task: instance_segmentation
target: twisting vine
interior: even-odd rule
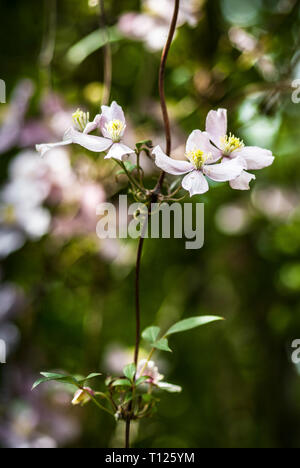
[[[159,91],[160,101],[164,125],[166,141],[166,154],[170,156],[171,148],[171,134],[170,123],[166,101],[165,94],[165,72],[167,60],[174,35],[178,18],[179,6],[180,0],[175,0],[174,10],[167,41],[162,54],[159,72]],[[138,363],[141,330],[140,303],[140,274],[142,253],[144,244],[143,232],[138,243],[136,265],[135,272],[136,270],[135,279],[135,296],[136,318],[136,338],[134,356],[134,361],[136,367]],[[160,194],[165,174],[163,170],[160,175],[156,186],[153,191],[153,201]],[[129,415],[126,424],[125,446],[128,448],[130,444],[130,429],[131,419]]]
[[[111,92],[112,72],[112,55],[110,41],[109,30],[107,26],[106,14],[105,11],[104,0],[100,0],[99,6],[100,10],[100,27],[103,31],[104,37],[104,41],[105,43],[103,48],[104,58],[104,83],[102,99],[102,105],[107,105],[109,102]]]

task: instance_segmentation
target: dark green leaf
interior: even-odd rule
[[[149,379],[149,377],[145,376],[144,376],[140,377],[140,378],[136,380],[136,386],[140,385]]]

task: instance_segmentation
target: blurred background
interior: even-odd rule
[[[186,137],[194,128],[204,128],[207,111],[223,106],[229,110],[229,128],[247,144],[270,148],[276,157],[273,166],[259,172],[250,192],[232,191],[227,184],[219,184],[203,196],[193,196],[193,202],[205,201],[205,245],[200,251],[185,251],[184,240],[146,240],[142,267],[142,327],[158,323],[164,327],[184,317],[204,314],[225,316],[226,321],[172,337],[173,355],[162,354],[156,359],[166,380],[184,387],[180,395],[162,395],[158,414],[133,428],[134,447],[300,447],[300,368],[291,361],[291,342],[300,336],[300,271],[299,148],[300,104],[292,103],[292,81],[300,77],[300,5],[298,0],[182,0],[177,34],[171,50],[166,73],[166,94],[171,117],[174,155],[182,154]],[[44,2],[1,0],[1,79],[6,82],[7,104],[0,104],[0,338],[7,342],[7,363],[0,365],[0,446],[5,447],[120,447],[123,441],[123,427],[89,405],[85,409],[71,407],[69,388],[50,383],[30,392],[40,371],[53,369],[85,375],[97,371],[118,374],[123,365],[132,360],[134,333],[134,266],[137,241],[99,240],[96,236],[95,206],[101,201],[114,200],[127,189],[125,178],[116,180],[114,164],[77,146],[56,149],[41,160],[33,148],[37,143],[60,140],[78,106],[89,110],[92,118],[98,111],[103,94],[103,43],[105,39],[97,0],[48,0]],[[105,1],[106,15],[113,58],[112,98],[124,107],[128,120],[127,145],[149,137],[156,144],[165,144],[157,88],[158,66],[172,11],[173,0]],[[150,161],[143,161],[149,187],[153,186],[158,175]]]

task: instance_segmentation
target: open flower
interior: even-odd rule
[[[157,146],[153,151],[156,157],[155,163],[160,168],[166,172],[175,175],[180,175],[187,174],[182,181],[182,187],[189,192],[192,197],[195,194],[203,194],[209,190],[209,186],[206,177],[214,181],[221,182],[230,181],[236,179],[242,172],[244,168],[243,164],[238,158],[217,164],[216,163],[221,157],[220,151],[211,144],[207,133],[196,130],[191,133],[188,139],[186,146],[186,155],[187,161],[175,160],[169,157]]]
[[[135,153],[132,149],[121,143],[126,127],[126,122],[122,108],[114,101],[110,107],[106,106],[102,106],[102,114],[97,114],[93,122],[89,122],[89,114],[78,109],[73,115],[73,127],[68,128],[61,142],[49,144],[41,144],[36,146],[37,151],[43,156],[46,152],[58,146],[67,145],[74,143],[82,146],[90,151],[99,152],[109,151],[105,158],[113,158],[121,160],[125,155]],[[103,137],[96,136],[88,134],[100,127]]]
[[[230,181],[230,186],[234,189],[243,190],[247,190],[250,188],[249,184],[251,180],[257,178],[253,175],[245,170],[258,170],[269,166],[274,162],[274,157],[269,150],[254,146],[245,146],[243,141],[231,134],[227,135],[227,113],[226,109],[219,109],[216,111],[210,111],[207,116],[206,123],[206,131],[209,135],[210,139],[219,150],[220,157],[223,157],[223,161],[230,161],[239,158],[244,163],[244,171],[234,179]]]
[[[166,382],[161,382],[164,376],[160,374],[156,365],[154,361],[143,359],[144,360],[139,361],[137,368],[136,377],[137,379],[143,376],[149,377],[146,383],[151,384],[163,390],[167,391],[171,393],[181,392],[182,388],[180,386],[171,384]]]
[[[94,396],[94,394],[93,390],[89,387],[83,387],[82,389],[78,389],[75,393],[72,401],[72,405],[77,406],[75,405],[80,405],[82,406],[89,402],[91,400],[91,396]]]

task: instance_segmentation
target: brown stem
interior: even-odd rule
[[[134,362],[137,367],[138,361],[139,350],[140,338],[140,268],[142,252],[144,241],[143,233],[139,240],[138,247],[136,265],[135,288],[135,295],[136,317],[136,339],[134,355]]]
[[[126,421],[126,426],[125,443],[125,449],[130,448],[130,426],[131,420],[130,422],[130,417],[128,417]]]
[[[164,123],[166,138],[166,154],[170,156],[171,148],[171,137],[170,124],[166,102],[164,85],[165,71],[166,64],[169,52],[176,28],[178,16],[180,0],[175,0],[174,11],[170,27],[168,38],[165,46],[162,55],[159,73],[159,88],[160,100]],[[147,230],[147,221],[144,225],[138,245],[136,265],[135,290],[136,314],[136,339],[134,355],[134,362],[137,367],[138,361],[140,338],[140,269],[142,253],[144,243],[145,227]],[[125,448],[130,448],[130,434],[131,416],[129,415],[126,420]],[[165,175],[164,171],[162,171],[156,186],[153,192],[157,195],[160,193]],[[129,405],[131,410],[132,401]]]
[[[100,0],[100,26],[104,31],[105,40],[104,51],[104,86],[102,100],[102,105],[107,105],[109,102],[111,90],[112,74],[112,57],[111,48],[109,40],[109,32],[107,26],[105,11],[104,4],[104,0]]]
[[[165,130],[166,140],[166,154],[170,157],[171,149],[171,137],[170,122],[166,103],[165,92],[165,72],[166,64],[169,52],[172,42],[176,28],[177,21],[178,17],[179,7],[180,0],[175,0],[174,9],[173,15],[170,27],[168,38],[162,54],[160,67],[159,74],[159,88],[160,102],[162,111]],[[165,175],[165,171],[162,170],[155,190],[158,194],[161,190]]]

